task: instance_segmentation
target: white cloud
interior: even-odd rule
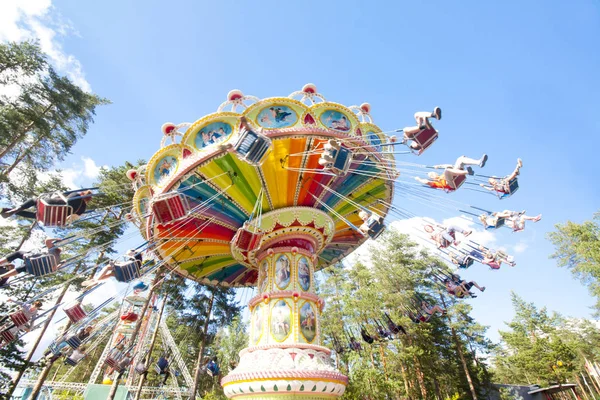
[[[0,41],[5,42],[11,41],[38,40],[43,52],[47,54],[51,62],[59,72],[63,73],[76,84],[87,92],[91,92],[91,86],[85,78],[81,63],[72,55],[65,52],[59,40],[61,36],[69,34],[77,34],[68,22],[61,17],[52,6],[51,0],[1,0],[0,5]]]
[[[514,246],[514,252],[517,253],[523,253],[529,246],[528,244],[522,241],[521,241]]]
[[[84,165],[78,164],[73,164],[71,168],[63,169],[61,173],[65,185],[73,189],[81,187],[89,186],[95,178],[97,178],[102,166],[98,166],[93,159],[84,156],[80,158]]]
[[[423,230],[424,225],[431,224],[437,221],[424,217],[412,217],[414,218],[392,221],[387,228],[397,229],[401,233],[408,234],[411,240],[421,247],[428,250],[433,255],[442,256],[433,241],[428,239],[428,234]],[[496,236],[493,231],[483,230],[480,224],[476,224],[472,219],[464,217],[455,217],[443,220],[441,224],[447,226],[454,225],[467,230],[472,230],[472,234],[467,238],[462,238],[461,234],[458,239],[464,243],[460,245],[462,247],[469,240],[481,245],[488,247],[492,245],[496,242]],[[369,247],[376,244],[371,239],[358,248],[344,260],[351,264],[360,261],[369,266],[369,255],[371,251]]]

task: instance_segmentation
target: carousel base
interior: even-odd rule
[[[240,353],[240,363],[236,369],[221,381],[226,397],[240,399],[281,399],[286,398],[309,399],[328,399],[338,397],[342,395],[348,382],[348,378],[335,370],[328,349],[320,346],[301,346],[296,347],[262,346],[247,348]]]

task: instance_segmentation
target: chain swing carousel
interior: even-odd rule
[[[171,269],[187,278],[210,285],[232,287],[257,286],[259,294],[249,301],[251,316],[250,343],[241,353],[239,365],[221,382],[229,398],[330,398],[342,395],[349,379],[336,370],[330,357],[330,350],[321,345],[320,316],[324,308],[323,300],[315,293],[314,273],[346,256],[370,237],[376,237],[384,229],[383,220],[392,201],[397,174],[388,138],[372,123],[369,104],[350,107],[327,101],[311,83],[289,96],[261,99],[233,90],[216,112],[191,123],[163,125],[164,137],[160,148],[144,169],[127,173],[137,187],[132,218],[146,239],[154,244],[155,255]]]

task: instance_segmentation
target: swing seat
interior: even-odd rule
[[[506,182],[505,181],[504,188],[505,192],[503,193],[498,192],[500,199],[502,199],[508,197],[514,194],[519,188],[518,180],[517,177],[516,177]]]
[[[138,314],[137,314],[133,312],[127,312],[120,316],[120,319],[125,322],[133,322],[137,321],[139,317]]]
[[[48,347],[48,350],[50,350],[54,356],[58,356],[62,354],[61,348],[54,342]]]
[[[28,323],[29,319],[28,318],[22,310],[20,310],[16,312],[11,314],[10,317],[11,320],[17,328],[18,328]]]
[[[330,151],[333,162],[331,166],[324,169],[332,171],[336,175],[341,176],[345,175],[348,171],[350,167],[352,160],[352,153],[347,148],[341,147],[338,149],[333,149]]]
[[[76,323],[80,321],[86,317],[87,316],[86,312],[82,308],[81,304],[78,303],[70,307],[62,309],[72,323]]]
[[[271,140],[266,136],[244,128],[240,133],[238,140],[233,146],[233,150],[238,156],[242,160],[254,166],[260,166],[264,160],[265,155],[272,146]]]
[[[42,223],[46,227],[63,227],[68,224],[67,217],[73,214],[73,208],[65,203],[64,205],[48,204],[45,199],[41,198],[37,200],[36,215],[38,222]]]
[[[65,364],[67,364],[73,367],[77,366],[78,362],[75,361],[69,358],[66,358],[65,360]]]
[[[261,244],[262,238],[264,234],[260,228],[256,228],[255,232],[246,221],[243,226],[238,229],[232,240],[234,246],[245,252],[258,250]]]
[[[375,239],[384,231],[385,227],[383,223],[383,218],[377,214],[373,213],[368,219],[365,224],[368,229],[368,234],[371,239]]]
[[[114,370],[120,370],[120,366],[118,360],[111,356],[108,356],[105,360],[105,364],[109,366]]]
[[[154,199],[152,203],[152,208],[156,221],[160,224],[164,224],[176,221],[185,217],[186,217],[189,211],[189,204],[185,195],[178,193],[167,193]]]
[[[12,332],[9,330],[5,330],[0,332],[0,337],[7,343],[9,343],[16,339],[16,337],[13,332]]]
[[[450,185],[451,186],[455,189],[452,190],[456,190],[459,188],[463,185],[467,178],[467,175],[458,175],[454,176],[452,181]]]
[[[76,349],[80,347],[83,341],[76,336],[72,336],[66,340],[66,342],[72,349]]]
[[[467,257],[463,262],[458,265],[459,268],[461,268],[465,269],[471,267],[474,263],[474,259],[471,257]]]
[[[30,258],[26,258],[25,263],[26,268],[26,272],[37,277],[47,275],[53,273],[54,269],[57,265],[56,259],[54,255],[50,254],[45,254]]]
[[[420,150],[416,150],[412,148],[411,149],[412,152],[417,155],[420,155],[434,143],[438,138],[438,133],[435,129],[431,127],[427,127],[427,128],[420,131],[416,134],[414,136],[411,140],[419,145]]]
[[[115,277],[118,282],[127,283],[131,281],[140,277],[139,261],[135,260],[133,260],[121,265],[114,265],[114,273]]]

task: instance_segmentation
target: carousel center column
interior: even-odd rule
[[[330,356],[330,350],[321,346],[320,317],[325,303],[315,292],[314,274],[316,257],[331,238],[329,234],[333,231],[333,222],[324,212],[306,207],[295,207],[271,212],[263,216],[261,227],[265,233],[259,250],[245,256],[259,271],[258,286],[259,294],[250,300],[249,307],[251,312],[250,341],[249,347],[241,351],[239,366],[221,381],[227,397],[239,399],[276,399],[293,397],[300,399],[322,399],[342,396],[349,379],[336,370]]]

